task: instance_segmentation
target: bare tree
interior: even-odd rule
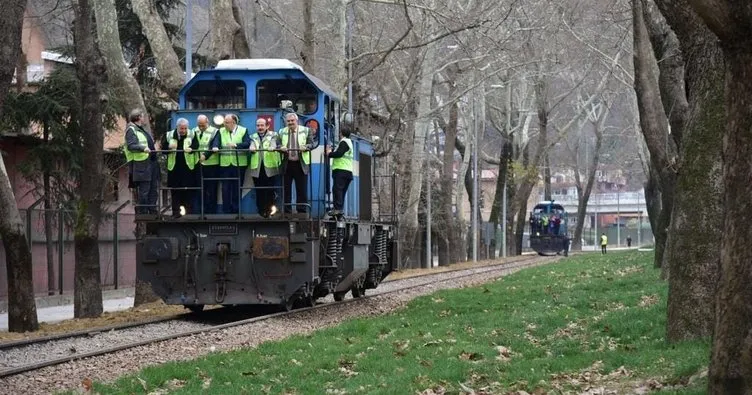
[[[94,0],[98,44],[102,52],[110,78],[112,89],[120,95],[127,110],[137,108],[146,109],[138,83],[126,65],[123,53],[118,26],[118,18],[114,0]]]
[[[101,219],[103,196],[102,182],[103,166],[103,137],[102,104],[108,100],[103,93],[103,86],[106,82],[106,67],[93,36],[93,10],[88,0],[80,0],[74,7],[75,17],[74,38],[76,58],[75,65],[80,83],[82,116],[81,127],[83,132],[84,168],[82,174],[86,175],[79,181],[80,198],[77,211],[76,229],[74,237],[76,262],[75,267],[74,308],[74,316],[78,318],[97,317],[103,312],[100,272],[99,229]]]
[[[29,243],[24,232],[25,228],[17,207],[11,183],[3,161],[0,156],[0,235],[5,249],[8,285],[8,319],[9,331],[14,332],[34,331],[39,328],[33,289],[32,271],[32,262]],[[21,36],[26,0],[14,0],[5,5],[5,11],[0,16],[0,116],[3,111],[3,105],[9,89],[20,52]],[[16,73],[21,74],[26,71],[18,69]]]
[[[133,11],[138,16],[155,58],[160,79],[162,85],[170,97],[176,98],[178,93],[183,86],[184,78],[184,74],[180,66],[179,59],[173,48],[162,21],[154,5],[153,0],[132,0]],[[233,14],[230,8],[229,14]],[[217,26],[212,26],[212,28],[217,28]]]
[[[315,47],[315,25],[313,15],[313,0],[303,0],[304,29],[303,40],[303,50],[301,53],[301,57],[303,60],[304,69],[310,72],[315,72],[315,58],[316,54]]]

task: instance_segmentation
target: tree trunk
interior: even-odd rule
[[[498,231],[500,221],[501,222],[505,222],[503,216],[503,203],[505,182],[503,181],[509,179],[509,163],[511,162],[512,152],[512,144],[511,139],[507,134],[502,143],[502,149],[500,155],[500,159],[498,167],[498,175],[495,191],[494,199],[492,209],[490,215],[490,221],[493,225],[494,230]],[[495,238],[492,238],[492,244],[495,250]],[[508,221],[507,224],[507,231],[509,231]],[[509,203],[509,199],[507,199],[507,204]],[[503,256],[503,250],[500,254]]]
[[[300,57],[303,59],[303,66],[305,70],[311,73],[315,73],[315,38],[314,34],[315,28],[313,17],[313,0],[303,0],[303,16],[304,22],[303,45],[303,50]]]
[[[128,68],[125,62],[118,28],[117,13],[114,0],[94,0],[98,44],[103,54],[112,88],[122,100],[127,111],[135,109],[146,110],[140,87]]]
[[[650,154],[651,167],[659,174],[661,181],[660,187],[662,200],[661,209],[656,218],[654,231],[655,243],[655,254],[654,263],[655,267],[662,267],[663,259],[673,200],[676,175],[671,165],[670,151],[668,133],[668,121],[663,110],[656,72],[656,62],[654,58],[643,16],[641,0],[633,0],[634,62],[635,75],[634,82],[640,116],[641,129]]]
[[[660,188],[660,177],[652,165],[649,165],[649,169],[648,178],[645,184],[645,202],[652,233],[654,236],[657,231],[658,216],[660,215],[662,198]]]
[[[724,48],[726,59],[726,122],[719,125],[728,125],[724,133],[723,158],[723,181],[725,204],[725,220],[723,224],[720,260],[720,275],[715,302],[716,313],[712,354],[710,369],[710,390],[711,394],[732,393],[752,394],[752,283],[752,251],[749,247],[749,241],[752,234],[748,217],[751,207],[749,198],[752,194],[752,185],[749,178],[752,173],[752,96],[752,46],[747,36],[738,40],[745,40],[742,47],[729,46]]]
[[[181,69],[178,57],[167,34],[162,20],[156,10],[153,0],[131,0],[134,12],[138,17],[143,28],[143,33],[147,38],[156,62],[161,84],[168,94],[174,99],[176,99],[184,81],[184,71]],[[220,26],[212,25],[212,31],[227,22],[225,19]],[[231,9],[228,10],[228,16],[231,12]]]
[[[21,93],[26,84],[26,73],[28,65],[26,55],[23,51],[22,46],[19,45],[19,53],[17,62],[16,67],[16,92]]]
[[[36,331],[39,327],[34,296],[32,275],[33,269],[29,243],[25,235],[25,227],[18,210],[10,181],[2,156],[0,156],[0,235],[5,250],[8,287],[8,326],[10,332]],[[22,27],[27,0],[13,0],[4,5],[5,12],[0,13],[0,118],[2,117],[3,107],[20,54]]]
[[[251,53],[250,46],[245,29],[245,20],[243,10],[240,9],[237,0],[232,0],[232,14],[239,27],[235,32],[233,38],[233,47],[234,57],[237,58],[244,59],[251,58]]]
[[[683,1],[670,1],[661,0],[658,5],[679,39],[685,64],[690,119],[682,132],[680,162],[675,191],[673,199],[670,227],[666,244],[664,267],[668,267],[669,289],[668,303],[667,340],[672,341],[707,337],[712,334],[712,318],[714,314],[714,298],[720,255],[718,244],[721,233],[723,214],[721,196],[720,174],[722,166],[722,140],[718,138],[725,123],[722,100],[723,84],[723,58],[717,39],[713,34],[691,10]],[[664,211],[667,191],[662,184]]]
[[[587,179],[585,187],[583,189],[578,181],[578,215],[572,242],[571,250],[582,250],[582,235],[588,203],[595,183],[595,174],[599,160],[603,134],[602,130],[603,124],[608,117],[607,112],[602,115],[599,125],[595,125],[596,129],[596,143],[591,163],[587,163]],[[575,177],[579,180],[579,174]]]
[[[752,171],[752,70],[752,42],[749,33],[752,28],[752,12],[747,1],[730,0],[709,2],[700,0],[695,0],[690,3],[717,38],[725,56],[725,118],[721,118],[721,123],[712,124],[714,130],[723,129],[722,159],[723,205],[725,215],[721,230],[720,265],[715,302],[715,316],[712,351],[709,375],[709,394],[752,394],[752,302],[752,287],[749,282],[752,277],[752,251],[749,247],[749,239],[752,233],[747,216],[752,206],[749,198],[752,193],[750,178]],[[705,29],[694,29],[696,33]]]
[[[405,242],[410,244],[403,244],[406,257],[411,255],[415,238],[418,233],[418,210],[423,182],[422,183],[425,159],[426,138],[432,123],[432,119],[429,115],[430,111],[436,49],[434,44],[429,44],[426,48],[422,65],[417,97],[419,101],[414,136],[412,143],[412,154],[410,158],[410,178],[408,188],[407,206],[403,215],[403,228],[401,232],[405,237]]]
[[[443,163],[441,185],[441,197],[439,210],[439,222],[443,225],[444,231],[442,235],[439,239],[439,266],[446,266],[452,263],[456,263],[456,250],[460,247],[458,227],[454,218],[452,209],[454,164],[455,141],[458,133],[458,126],[459,110],[457,104],[452,104],[449,109],[449,121],[445,131],[445,142],[443,156]],[[456,88],[455,84],[451,84],[450,88],[450,92],[454,92]]]
[[[76,59],[75,64],[80,84],[82,107],[81,127],[83,134],[83,165],[82,174],[86,175],[80,181],[79,188],[80,194],[74,238],[75,251],[74,316],[78,318],[99,317],[103,311],[100,272],[99,229],[102,207],[103,151],[103,139],[102,104],[106,99],[101,92],[107,77],[105,64],[93,38],[92,23],[92,10],[88,0],[79,0],[74,9],[76,17],[75,21],[74,38]]]

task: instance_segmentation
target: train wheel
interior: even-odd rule
[[[203,311],[204,307],[204,305],[202,304],[198,304],[196,305],[184,305],[184,307],[188,309],[192,312],[195,313],[199,313]]]
[[[352,288],[351,292],[353,297],[355,298],[359,298],[365,296],[365,287],[362,285],[360,285],[353,288]]]
[[[336,292],[332,295],[334,296],[334,300],[338,302],[344,300],[344,296],[346,295],[346,292]]]

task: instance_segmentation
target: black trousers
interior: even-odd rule
[[[307,212],[307,207],[303,205],[307,203],[307,176],[303,171],[302,164],[298,161],[288,161],[286,167],[284,175],[284,195],[285,213],[292,213],[291,199],[292,195],[292,185],[294,180],[296,193],[296,211],[299,213],[303,213]]]
[[[151,179],[148,181],[142,181],[133,183],[136,185],[138,197],[138,205],[141,207],[137,207],[136,212],[139,214],[156,214],[158,211],[157,203],[159,194],[160,176],[158,167],[155,164],[153,170],[151,173]]]
[[[230,180],[223,180],[221,183],[223,214],[239,214],[239,197],[241,196],[241,192],[239,189],[244,179],[247,166],[228,166],[226,167],[220,167],[220,178],[233,178]]]
[[[193,213],[194,209],[193,204],[195,200],[195,190],[182,190],[176,189],[171,191],[172,210],[173,216],[178,216],[180,212],[180,206],[185,207],[186,213]]]
[[[349,185],[353,179],[352,172],[344,170],[337,169],[337,170],[332,171],[333,182],[333,186],[334,210],[342,210],[344,205],[344,199]]]
[[[604,245],[603,245],[601,246],[602,250],[602,254],[606,254],[606,247],[608,246]]]
[[[212,165],[208,166],[202,166],[202,172],[204,193],[203,197],[204,203],[204,214],[217,214],[217,201],[218,195],[217,193],[218,181],[214,180],[207,180],[205,179],[219,178],[219,165]]]
[[[254,177],[254,183],[256,194],[256,201],[258,213],[262,214],[269,211],[274,202],[275,191],[272,187],[274,186],[276,176],[268,177],[264,166],[262,165],[259,171],[259,177]]]

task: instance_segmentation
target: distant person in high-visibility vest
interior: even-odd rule
[[[176,121],[176,129],[167,132],[160,141],[160,146],[167,158],[167,185],[171,190],[172,214],[176,218],[189,213],[197,212],[198,207],[194,207],[195,197],[198,193],[198,189],[184,189],[198,187],[198,180],[195,166],[197,161],[193,150],[198,149],[199,143],[197,139],[193,138],[193,134],[189,129],[189,123],[187,119],[181,118]]]
[[[212,143],[212,151],[216,152],[223,149],[223,152],[219,152],[219,170],[221,178],[231,178],[231,180],[223,180],[221,183],[223,213],[228,214],[239,214],[239,209],[240,187],[244,179],[248,164],[250,142],[250,138],[245,127],[238,124],[239,118],[234,114],[225,115],[224,125],[216,135]]]
[[[601,246],[602,254],[606,254],[608,239],[604,232],[603,234],[602,232],[601,239]]]
[[[331,164],[333,183],[333,209],[329,214],[334,216],[343,214],[344,200],[349,186],[353,178],[353,144],[350,138],[351,132],[349,128],[343,125],[340,130],[341,138],[336,150],[332,152],[331,147],[327,146],[326,151],[328,158],[332,159]]]
[[[259,118],[256,122],[256,133],[251,134],[251,143],[250,147],[251,155],[249,169],[253,178],[256,195],[256,200],[258,213],[263,217],[268,217],[276,214],[276,208],[274,205],[274,198],[275,192],[272,188],[276,183],[276,179],[279,173],[281,162],[281,158],[280,153],[276,151],[276,137],[273,131],[268,130],[268,125],[265,118]]]
[[[193,129],[194,136],[199,143],[199,147],[200,179],[204,179],[203,184],[203,192],[204,214],[217,214],[217,194],[218,182],[210,179],[219,177],[219,156],[210,151],[212,142],[218,131],[218,129],[209,124],[209,120],[206,115],[200,114],[197,119],[197,127]]]
[[[310,150],[315,146],[313,132],[306,127],[298,124],[298,115],[292,112],[285,115],[286,126],[278,131],[277,136],[279,149],[283,152],[283,162],[282,166],[284,186],[284,213],[292,213],[291,199],[292,195],[292,185],[294,180],[296,195],[296,212],[305,214],[307,210],[308,177],[311,157]]]
[[[146,119],[142,109],[133,109],[129,115],[129,123],[126,128],[124,152],[129,169],[129,188],[137,188],[137,201],[136,214],[156,214],[160,180],[161,178],[153,136],[142,127]]]

